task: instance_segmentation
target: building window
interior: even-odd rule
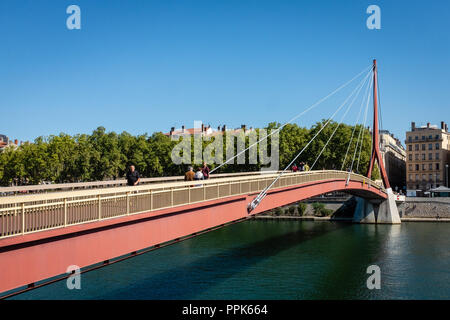
[[[432,139],[432,135],[429,135],[429,139]]]
[[[432,150],[432,144],[429,144],[428,146],[428,150]]]
[[[429,153],[429,155],[428,160],[432,160],[432,153]]]
[[[417,173],[415,176],[415,181],[419,181],[419,176]]]
[[[419,171],[419,164],[416,164],[415,168],[416,166],[416,171]]]
[[[410,182],[412,180],[412,176],[413,175],[409,174],[408,179]]]
[[[433,175],[431,174],[429,174],[429,181],[433,181]]]
[[[424,154],[422,154],[422,160],[426,160],[426,155]]]
[[[439,160],[439,153],[436,153],[436,160]]]
[[[418,151],[419,149],[419,144],[415,144],[415,150]]]
[[[432,163],[430,163],[429,165],[429,169],[431,172],[432,168]]]
[[[440,175],[438,172],[436,175],[436,181],[440,181]],[[439,187],[439,186],[438,185],[438,187]]]
[[[411,151],[412,151],[412,145],[410,145],[412,144],[408,145],[408,150]]]
[[[422,150],[426,150],[426,145],[424,144],[422,144]]]
[[[439,143],[436,143],[435,145],[435,149],[437,150],[441,149],[439,147]]]
[[[419,160],[419,154],[415,154],[415,160]]]
[[[408,167],[409,170],[412,171],[412,164],[409,164]]]
[[[436,170],[440,170],[439,167],[439,163],[436,163]]]
[[[415,136],[415,140],[418,140],[418,136]]]
[[[409,136],[408,139],[409,142],[412,142],[412,136]]]
[[[409,160],[413,161],[412,160],[412,154],[409,154]]]
[[[435,135],[437,136],[434,138],[439,139],[439,135]]]
[[[423,171],[427,170],[425,168],[425,164],[422,164],[422,171]]]

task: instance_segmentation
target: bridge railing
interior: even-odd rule
[[[5,187],[0,187],[0,196],[20,195],[36,193],[41,193],[61,191],[72,191],[85,189],[102,188],[126,186],[128,181],[125,179],[119,179],[117,180],[98,181],[86,182],[51,184],[29,185]],[[140,185],[170,182],[184,181],[184,176],[172,176],[168,177],[140,178]],[[242,176],[257,175],[261,175],[261,172],[240,172],[236,173],[227,173],[215,174],[211,176],[212,179],[228,177]],[[277,173],[277,171],[269,171],[265,173]]]
[[[277,175],[273,174],[233,177],[187,182],[180,182],[100,189],[61,192],[5,197],[0,198],[0,238],[9,237],[69,226],[158,210],[223,198],[227,197],[259,192],[269,185]],[[326,170],[324,171],[312,171],[292,173],[287,173],[280,178],[272,188],[279,188],[297,185],[322,180],[347,180],[348,172]],[[351,172],[350,177],[351,181],[359,181],[379,190],[385,189],[365,177]]]

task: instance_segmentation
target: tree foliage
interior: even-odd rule
[[[134,136],[126,132],[119,133],[109,132],[103,127],[99,127],[90,134],[80,134],[72,136],[63,133],[46,137],[39,137],[32,143],[25,143],[14,149],[9,147],[0,153],[0,185],[23,184],[37,184],[46,181],[58,183],[116,179],[124,176],[129,165],[134,164],[143,177],[183,175],[188,165],[176,165],[171,158],[171,151],[178,142],[159,132],[150,136],[146,134]],[[357,173],[366,174],[371,150],[371,137],[367,129],[357,126],[351,144],[350,140],[354,126],[330,122],[295,162],[305,162],[315,170],[327,169],[346,170],[350,168]],[[284,169],[318,132],[327,123],[323,119],[309,129],[293,124],[286,125],[279,131],[279,156],[280,170]],[[258,171],[264,166],[259,161],[255,164],[238,164],[234,161],[222,166],[217,172]],[[272,122],[264,129],[273,130],[281,127],[280,123]],[[213,137],[208,141],[202,141],[203,150],[217,138]],[[374,167],[372,179],[380,178],[378,167]],[[271,150],[272,138],[268,137],[267,150]],[[361,132],[363,144],[357,144],[357,138]],[[316,157],[327,143],[326,147],[316,163]],[[246,148],[250,145],[248,134],[245,141]],[[224,160],[226,156],[226,147],[224,142],[223,153]],[[235,143],[233,155],[237,153],[237,147]],[[329,138],[336,129],[335,133],[327,145]],[[225,143],[227,133],[222,137]],[[218,164],[208,164],[213,168]],[[246,151],[246,160],[250,152]]]

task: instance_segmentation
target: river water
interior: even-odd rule
[[[65,280],[18,295],[12,299],[450,299],[450,223],[427,223],[405,222],[400,225],[361,225],[345,223],[289,220],[274,220],[264,221],[257,219],[236,224],[163,248],[92,271],[81,274],[81,290],[68,290]],[[381,289],[368,290],[366,282],[369,276],[366,269],[372,264],[380,267]]]

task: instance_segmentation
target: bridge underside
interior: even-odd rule
[[[190,235],[217,226],[248,217],[247,206],[258,193],[234,196],[133,215],[22,235],[0,240],[0,264],[2,268],[0,275],[0,293],[66,273],[68,266],[75,265],[81,268],[96,264],[146,248]],[[381,201],[387,198],[386,193],[361,182],[352,181],[346,186],[345,180],[327,180],[323,181],[270,190],[265,199],[252,213],[252,215],[333,191],[343,191],[373,201]]]

